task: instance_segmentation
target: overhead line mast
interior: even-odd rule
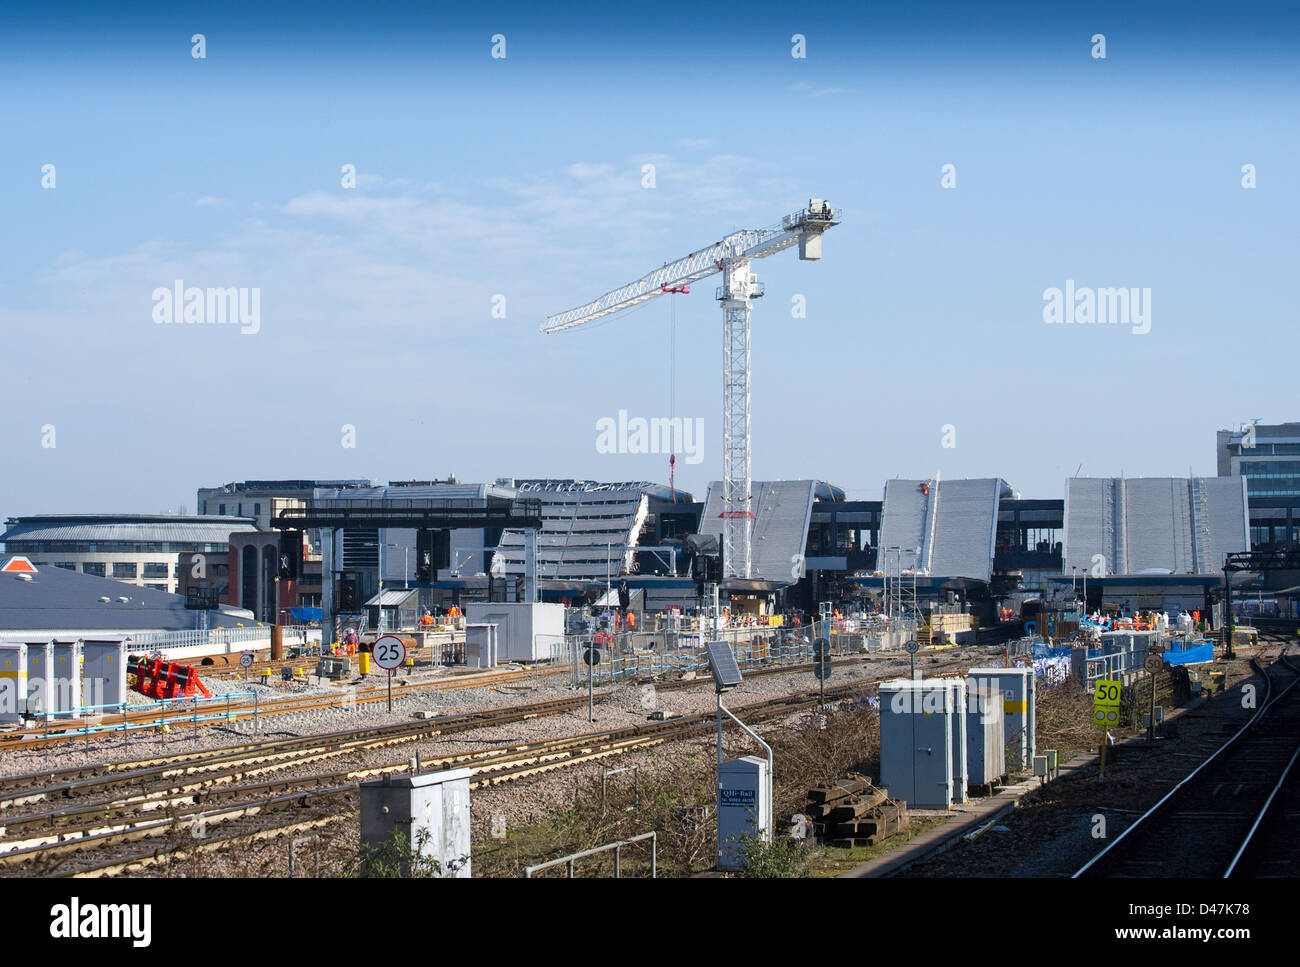
[[[751,578],[751,511],[750,316],[753,300],[763,295],[763,286],[749,271],[749,263],[798,244],[800,260],[820,260],[822,233],[842,220],[842,212],[831,208],[825,200],[813,198],[805,209],[787,215],[775,226],[732,233],[716,243],[662,266],[633,282],[613,290],[588,303],[548,317],[541,330],[548,334],[580,326],[635,306],[667,293],[687,292],[689,284],[720,272],[724,280],[715,293],[723,311],[723,468],[724,576]]]

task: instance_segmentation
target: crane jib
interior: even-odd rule
[[[683,291],[690,284],[722,271],[728,262],[735,264],[770,255],[794,246],[807,234],[819,234],[838,222],[841,213],[823,205],[786,215],[781,223],[764,229],[736,231],[716,243],[677,260],[667,263],[636,281],[615,289],[588,303],[548,317],[541,331],[549,333],[575,327],[633,307],[665,293]]]

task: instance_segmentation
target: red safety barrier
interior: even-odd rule
[[[131,656],[128,662],[128,673],[136,677],[132,689],[149,697],[160,699],[192,697],[201,694],[205,697],[212,697],[212,693],[203,685],[193,667],[163,660]]]

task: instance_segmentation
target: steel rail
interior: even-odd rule
[[[1300,682],[1300,678],[1293,682],[1282,692],[1273,697],[1274,683],[1266,670],[1253,659],[1251,664],[1263,675],[1267,688],[1264,700],[1254,714],[1243,726],[1190,773],[1165,794],[1159,801],[1140,816],[1110,843],[1073,874],[1071,878],[1080,878],[1102,860],[1116,851],[1127,838],[1161,812],[1199,775],[1215,762],[1257,725],[1271,707]],[[1291,671],[1295,671],[1288,663],[1286,667]]]

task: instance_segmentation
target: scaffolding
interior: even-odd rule
[[[917,612],[917,597],[916,586],[917,570],[915,566],[906,569],[902,567],[902,548],[893,547],[884,549],[883,556],[884,592],[886,617],[892,622],[915,616]]]

